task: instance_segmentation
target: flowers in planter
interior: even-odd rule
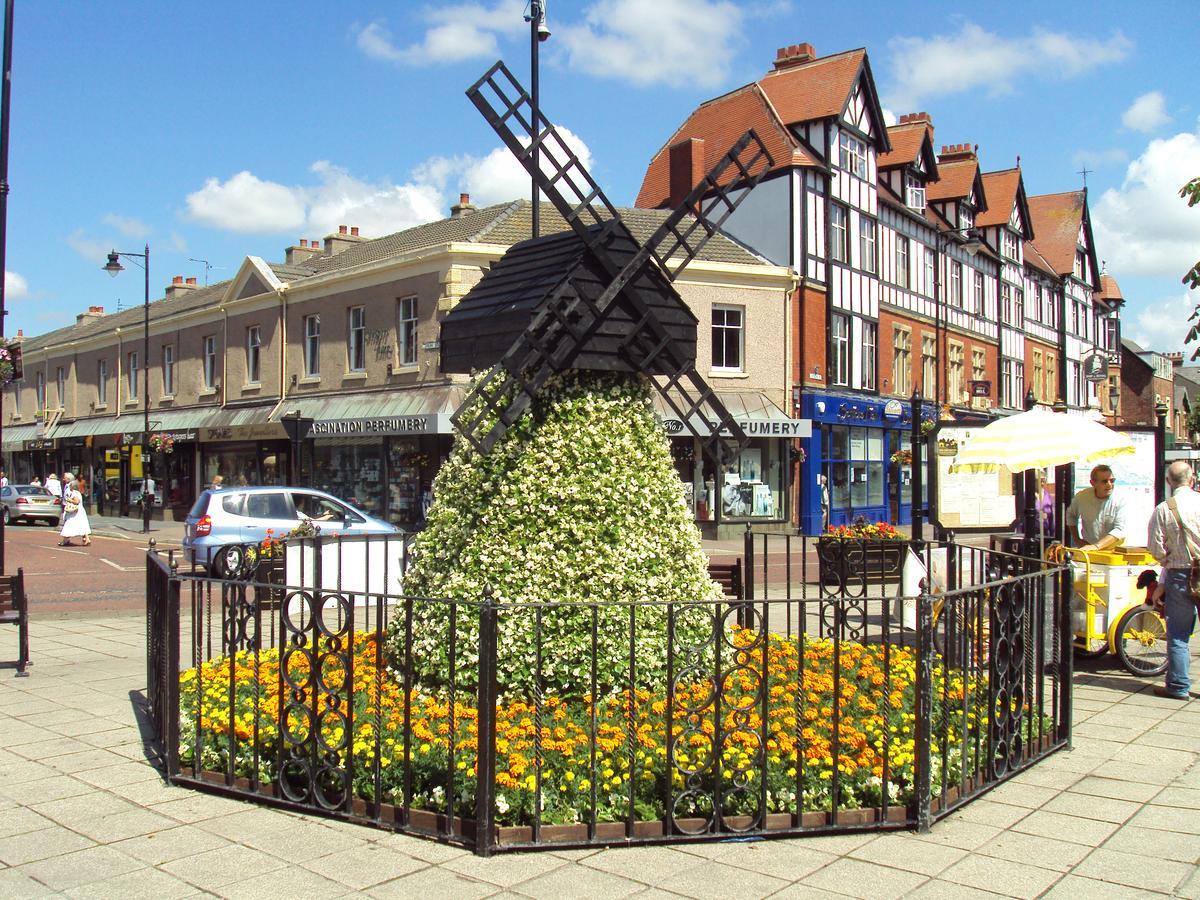
[[[153,451],[164,454],[171,454],[174,449],[174,439],[171,435],[163,433],[153,433],[149,439],[149,444]]]
[[[0,343],[0,386],[7,385],[16,378],[20,357],[20,349],[16,346]]]
[[[922,420],[920,427],[921,434],[926,435],[933,431],[937,426],[937,422],[931,418],[926,418]]]
[[[890,463],[897,465],[912,465],[912,454],[911,449],[899,449],[892,454],[890,458]]]
[[[281,558],[284,554],[284,542],[274,536],[274,529],[267,528],[266,535],[259,545],[258,554],[259,559],[266,559]]]
[[[828,525],[822,537],[849,540],[899,541],[905,538],[892,524],[885,522],[870,523],[860,517],[855,522],[845,525]]]

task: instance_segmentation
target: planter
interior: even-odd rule
[[[259,561],[255,569],[254,580],[255,601],[261,610],[274,610],[279,608],[283,601],[285,592],[282,588],[269,588],[261,585],[283,585],[285,581],[285,567],[283,558],[270,558]]]
[[[818,557],[822,584],[839,584],[849,580],[874,582],[899,580],[908,543],[902,540],[875,541],[819,537],[818,542]]]

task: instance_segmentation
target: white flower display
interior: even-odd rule
[[[435,479],[427,529],[417,539],[404,590],[411,596],[479,602],[488,586],[499,604],[498,677],[502,693],[529,695],[536,689],[577,696],[591,693],[594,661],[597,693],[666,682],[668,609],[674,617],[675,649],[691,647],[690,660],[712,639],[717,606],[695,602],[720,599],[720,588],[708,577],[707,560],[672,462],[668,440],[653,414],[650,382],[642,376],[573,371],[549,379],[531,410],[484,455],[460,439]],[[416,603],[413,616],[412,669],[426,679],[448,680],[451,624],[448,605]],[[473,686],[478,658],[478,607],[462,603],[455,614],[455,681],[461,687]],[[405,656],[404,616],[392,622],[391,659],[400,668]]]

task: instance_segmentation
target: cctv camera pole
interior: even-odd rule
[[[10,187],[8,182],[10,118],[10,91],[11,85],[14,0],[6,0],[5,9],[2,83],[0,87],[0,273],[5,271],[6,259],[7,202]],[[6,311],[4,277],[0,275],[0,344],[4,344]],[[0,516],[0,575],[5,573],[5,536],[3,520]],[[2,446],[2,424],[0,424],[0,446]]]
[[[532,0],[530,7],[531,97],[534,132],[532,152],[533,172],[532,181],[532,237],[538,237],[540,232],[540,195],[538,183],[541,129],[539,119],[539,26],[544,18],[543,0]]]

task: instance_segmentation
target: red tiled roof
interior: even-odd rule
[[[976,226],[983,227],[1006,225],[1010,219],[1013,207],[1018,197],[1018,188],[1021,182],[1021,172],[1019,168],[985,173],[981,176],[988,201],[988,208],[976,216]]]
[[[759,83],[784,123],[790,125],[801,122],[840,115],[866,57],[866,51],[860,48],[771,71]]]
[[[801,148],[795,139],[782,124],[757,84],[750,84],[707,102],[698,107],[655,155],[647,169],[634,206],[642,208],[657,208],[668,204],[670,197],[670,147],[690,138],[699,138],[704,140],[704,172],[709,171],[747,129],[753,128],[771,155],[776,169],[792,166],[816,166],[821,165]]]
[[[944,160],[939,158],[938,165],[939,180],[927,185],[927,200],[932,201],[951,200],[967,197],[971,192],[979,169],[977,159],[973,156],[966,158]]]
[[[1114,300],[1123,301],[1124,299],[1118,284],[1114,278],[1107,274],[1101,274],[1101,290],[1096,294],[1097,298],[1106,301],[1112,301]]]
[[[883,169],[909,165],[918,161],[926,135],[932,131],[928,123],[921,121],[892,126],[888,127],[888,134],[893,150],[878,157],[878,168]]]
[[[1079,232],[1082,225],[1085,196],[1083,190],[1063,193],[1028,197],[1028,203],[1035,237],[1034,244],[1038,251],[1059,275],[1068,275],[1073,272]]]
[[[1023,249],[1023,258],[1026,263],[1042,271],[1047,274],[1057,276],[1058,274],[1053,267],[1042,255],[1033,244],[1032,242],[1025,242]]]

